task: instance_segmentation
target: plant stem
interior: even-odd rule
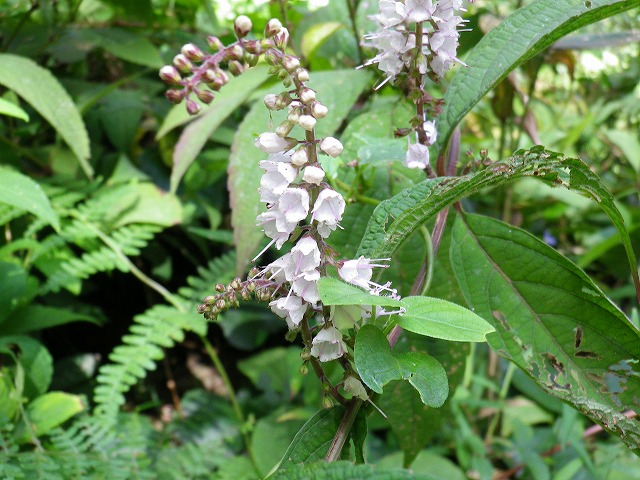
[[[346,2],[349,13],[351,27],[356,43],[358,55],[358,60],[361,65],[364,63],[364,55],[360,41],[360,35],[358,31],[357,24],[357,11],[359,0],[347,0]]]
[[[510,362],[505,373],[501,389],[499,393],[499,399],[502,403],[504,401],[507,395],[511,382],[514,373],[516,368],[515,364]],[[489,444],[493,441],[493,436],[497,427],[500,416],[501,410],[497,410],[492,418],[486,433],[485,438],[485,444]]]
[[[350,432],[359,410],[363,402],[361,399],[353,397],[349,403],[346,411],[339,426],[325,459],[328,462],[332,462],[337,460],[340,458],[342,450],[348,438]]]

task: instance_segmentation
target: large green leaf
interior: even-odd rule
[[[622,411],[640,408],[640,333],[582,270],[550,247],[529,233],[494,219],[475,215],[467,215],[456,220],[450,254],[455,273],[466,299],[474,311],[493,324],[497,332],[488,336],[488,342],[500,355],[513,361],[526,372],[547,392],[573,405],[586,415],[618,435],[632,448],[640,450],[640,423],[625,417]]]
[[[316,413],[312,418],[308,420],[298,432],[289,446],[278,466],[278,470],[285,469],[297,464],[302,464],[309,463],[323,459],[327,453],[340,423],[345,412],[344,408],[340,406],[335,406],[329,409],[323,409]]]
[[[268,130],[270,124],[276,125],[284,119],[283,112],[269,112],[261,102],[257,102],[248,113],[235,135],[230,159],[228,188],[230,192],[232,209],[232,223],[234,227],[234,237],[237,247],[237,258],[236,273],[241,274],[253,256],[263,235],[254,220],[261,210],[258,192],[262,170],[257,167],[258,162],[266,158],[266,154],[254,147],[254,140],[257,135]],[[314,73],[308,85],[316,91],[318,100],[327,106],[329,111],[326,117],[319,121],[316,127],[316,136],[320,138],[330,135],[336,131],[359,96],[369,83],[369,77],[364,71],[338,70]],[[292,135],[302,137],[302,132],[294,129]],[[276,87],[273,91],[281,90]]]
[[[539,53],[567,34],[581,27],[630,9],[640,5],[640,0],[593,0],[588,2],[583,0],[538,0],[518,9],[483,38],[464,60],[470,67],[459,69],[448,88],[445,97],[446,104],[438,120],[438,139],[436,147],[439,152],[446,145],[453,130],[472,107],[490,90],[503,79],[515,68]]]
[[[39,184],[27,176],[8,168],[0,167],[0,203],[4,203],[29,212],[58,229],[59,227],[59,217],[53,209],[49,200]]]
[[[30,59],[11,54],[0,54],[0,84],[14,91],[26,101],[51,124],[69,146],[78,159],[86,175],[90,177],[93,175],[93,169],[88,160],[90,156],[89,139],[85,125],[79,112],[73,101],[55,77],[47,70],[41,67]]]
[[[26,410],[26,417],[25,422],[21,422],[16,430],[15,435],[19,442],[26,442],[34,437],[38,437],[47,433],[59,426],[70,418],[84,410],[85,406],[80,396],[61,392],[48,392],[28,404]]]
[[[478,342],[484,342],[486,335],[494,331],[493,327],[475,313],[457,304],[437,298],[415,296],[403,298],[403,302],[406,306],[406,312],[400,316],[398,324],[407,330],[418,334],[451,341]]]
[[[227,117],[241,105],[253,91],[267,79],[267,68],[261,66],[250,70],[239,77],[232,79],[227,86],[218,93],[210,107],[205,106],[203,114],[188,125],[182,133],[174,151],[171,178],[171,191],[175,192],[181,179],[216,129],[222,124]],[[175,106],[165,120],[158,134],[158,138],[174,127],[190,119],[184,104]],[[249,142],[244,148],[254,149],[253,143]]]
[[[561,155],[538,146],[526,151],[520,149],[507,161],[493,164],[484,170],[464,176],[428,179],[413,187],[408,188],[377,206],[369,222],[366,233],[361,242],[358,254],[371,258],[385,258],[390,256],[411,233],[427,220],[448,205],[474,194],[485,188],[504,184],[515,179],[528,177],[537,179],[549,185],[565,187],[596,201],[609,216],[620,235],[628,257],[639,298],[640,298],[640,285],[634,252],[622,216],[615,205],[613,197],[595,174],[579,159],[565,158]]]

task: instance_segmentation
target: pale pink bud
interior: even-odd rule
[[[312,113],[315,118],[320,119],[325,117],[326,116],[328,112],[328,108],[320,102],[317,101],[313,104],[312,109]]]
[[[160,69],[159,74],[160,78],[165,82],[172,85],[179,85],[182,78],[176,68],[170,65],[166,65]]]
[[[243,15],[239,15],[236,19],[234,23],[234,31],[238,39],[243,38],[251,31],[253,26],[251,21],[248,16]]]
[[[306,82],[310,80],[309,72],[307,70],[303,69],[299,69],[296,73],[297,80],[300,82]]]
[[[190,73],[193,65],[189,59],[183,54],[177,54],[173,59],[173,64],[180,72],[185,73]]]
[[[289,41],[289,32],[287,28],[283,27],[282,27],[279,32],[279,33],[274,36],[274,40],[277,47],[281,50],[285,50],[286,47]]]
[[[214,95],[211,91],[207,90],[197,90],[195,92],[200,101],[208,105],[209,104],[214,100]]]
[[[302,115],[299,117],[298,124],[305,130],[310,131],[314,128],[317,121],[316,120],[313,116],[309,115]]]
[[[291,159],[291,163],[294,165],[299,167],[307,163],[308,159],[308,156],[307,151],[305,147],[301,147],[303,148],[299,148],[292,156]]]
[[[179,104],[184,98],[186,93],[185,90],[171,89],[165,93],[166,98],[172,103],[177,104]]]
[[[298,58],[292,56],[288,56],[288,55],[283,58],[282,63],[283,67],[290,73],[292,73],[300,66],[300,62]]]
[[[320,145],[320,149],[325,153],[330,156],[335,158],[340,155],[343,150],[343,146],[340,141],[333,137],[326,137],[321,141]]]
[[[316,185],[320,185],[320,184],[324,178],[325,174],[324,170],[322,168],[314,166],[309,166],[304,169],[303,174],[303,180],[308,183],[311,183]]]
[[[276,104],[278,96],[275,94],[269,94],[264,97],[264,103],[267,108],[268,109],[274,111],[279,109],[276,108]]]
[[[265,37],[269,38],[279,33],[283,27],[281,22],[278,19],[274,18],[269,20],[265,28]]]
[[[201,106],[196,102],[190,99],[188,99],[186,103],[186,107],[187,111],[190,115],[195,115],[199,113],[201,109]]]
[[[217,36],[208,36],[207,38],[207,42],[210,49],[215,52],[220,50],[224,48],[224,45]]]
[[[201,62],[204,58],[204,53],[195,44],[189,43],[183,46],[180,52],[190,60],[194,62]]]
[[[316,97],[316,94],[314,90],[308,88],[304,88],[300,91],[299,95],[300,101],[305,104],[309,104],[314,101],[315,101]]]

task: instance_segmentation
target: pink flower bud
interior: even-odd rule
[[[251,31],[253,26],[251,21],[248,17],[244,15],[239,15],[236,19],[234,23],[234,31],[238,39],[243,38]]]
[[[281,50],[285,50],[288,44],[290,35],[289,36],[289,32],[287,28],[282,27],[279,33],[274,36],[274,40],[277,47]]]
[[[283,27],[281,22],[277,19],[274,18],[269,20],[265,28],[265,30],[264,34],[266,38],[269,38],[279,33]]]
[[[214,95],[211,91],[207,90],[196,90],[195,92],[200,101],[208,105],[209,104],[214,100]]]
[[[278,95],[274,94],[269,94],[264,97],[264,103],[267,109],[272,111],[279,110],[276,106]]]
[[[232,75],[237,76],[241,75],[244,71],[245,69],[243,65],[243,64],[238,61],[230,61],[228,65],[229,71]]]
[[[201,109],[201,106],[196,102],[194,100],[188,99],[186,103],[187,112],[191,115],[195,115],[199,113]]]
[[[309,72],[307,70],[303,69],[299,69],[296,73],[297,80],[300,82],[306,82],[310,80]]]
[[[175,67],[168,65],[161,67],[159,74],[160,78],[165,82],[172,85],[179,85],[182,79],[179,73]]]
[[[283,121],[276,129],[276,133],[279,137],[284,138],[288,136],[292,129],[294,125],[294,123],[289,121]]]
[[[193,62],[201,62],[204,58],[204,53],[195,44],[189,43],[182,46],[181,53],[186,57]]]
[[[185,91],[183,90],[173,89],[169,89],[165,94],[166,97],[171,103],[178,104],[183,100],[185,95]]]
[[[193,65],[189,59],[183,54],[178,54],[174,57],[173,62],[174,66],[182,73],[190,73],[193,67]]]
[[[225,56],[226,60],[237,60],[242,59],[244,53],[242,47],[237,44],[227,49]]]
[[[282,63],[283,67],[290,73],[292,73],[300,66],[300,62],[298,58],[291,56],[288,55],[283,58]]]
[[[217,36],[208,36],[207,38],[207,42],[210,49],[215,52],[220,50],[224,48],[224,45]]]

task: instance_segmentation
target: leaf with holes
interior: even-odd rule
[[[455,274],[466,299],[479,315],[494,325],[497,332],[488,336],[488,342],[500,355],[514,362],[534,379],[547,392],[573,405],[587,416],[621,437],[624,442],[636,451],[640,451],[640,424],[623,416],[625,409],[637,410],[640,406],[640,333],[581,269],[530,233],[493,219],[476,215],[466,215],[456,220],[450,254]]]

